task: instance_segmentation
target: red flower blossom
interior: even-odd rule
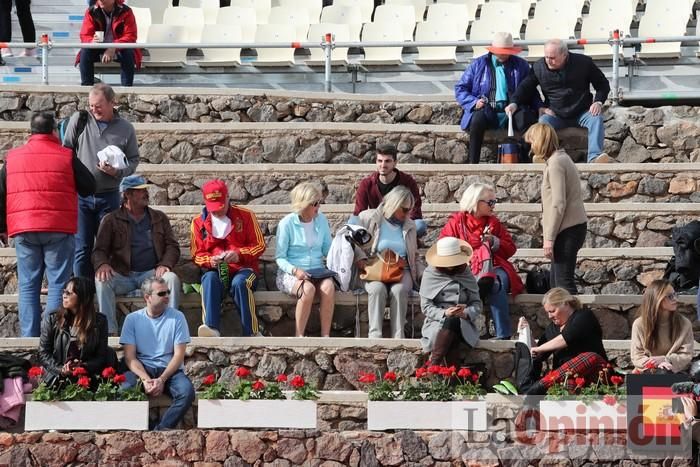
[[[249,369],[244,367],[238,367],[235,372],[235,376],[239,377],[240,378],[244,378],[249,377],[251,373]]]
[[[384,380],[389,381],[395,382],[397,380],[397,376],[395,372],[391,371],[389,371],[385,373],[383,377]]]
[[[454,365],[450,367],[440,367],[440,375],[446,377],[450,377],[456,373],[456,369]]]
[[[252,389],[255,391],[259,391],[264,390],[265,386],[265,383],[259,379],[252,384]]]
[[[76,377],[85,376],[88,374],[86,369],[82,367],[77,367],[73,370],[72,375],[72,376]]]
[[[112,378],[116,375],[116,371],[115,369],[111,367],[107,367],[102,371],[101,376],[106,379],[110,379]]]
[[[608,405],[612,406],[616,404],[617,402],[617,400],[615,396],[611,395],[605,395],[603,398],[603,402]]]
[[[291,380],[289,384],[294,388],[298,389],[299,388],[303,387],[305,385],[305,381],[301,375],[295,375]]]
[[[90,378],[87,376],[80,376],[77,381],[77,385],[87,389],[90,385]]]
[[[470,377],[472,373],[470,369],[468,368],[462,368],[457,372],[458,377],[463,378],[468,378]]]
[[[427,374],[427,369],[422,367],[416,369],[415,374],[416,378],[420,379],[426,376]]]
[[[651,359],[647,361],[644,366],[647,369],[653,369],[657,368],[656,362]]]
[[[44,371],[42,367],[40,367],[34,366],[36,367],[31,367],[29,371],[28,372],[29,377],[32,378],[37,378],[43,375]]]
[[[121,384],[125,382],[126,382],[126,378],[124,374],[117,374],[113,377],[112,381],[116,384]]]
[[[437,365],[432,365],[427,368],[427,372],[430,374],[437,375],[441,373],[441,371],[442,367]]]
[[[366,383],[370,384],[376,382],[376,375],[372,373],[362,372],[361,371],[358,380],[361,383]]]
[[[280,374],[276,377],[276,381],[279,383],[283,383],[287,382],[287,378],[286,374]]]
[[[610,377],[610,381],[611,381],[613,385],[617,386],[621,384],[624,380],[623,377],[615,375],[614,375]]]
[[[577,388],[582,388],[585,383],[585,379],[582,377],[576,377],[575,379],[575,383]]]
[[[543,379],[546,383],[551,383],[549,384],[556,382],[557,376],[556,372],[554,371],[550,371]]]
[[[206,376],[205,376],[202,381],[202,385],[209,386],[213,385],[216,381],[216,377],[214,374],[210,374]]]
[[[474,373],[471,375],[472,382],[476,383],[479,379],[480,374]]]

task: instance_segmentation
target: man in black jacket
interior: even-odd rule
[[[520,105],[529,103],[539,84],[546,101],[540,112],[539,122],[548,124],[556,129],[575,126],[588,128],[588,162],[612,162],[611,158],[603,152],[604,130],[602,107],[610,91],[610,86],[607,79],[590,57],[580,54],[570,54],[566,44],[558,39],[551,39],[545,45],[543,58],[534,63],[528,76],[518,87],[511,99],[511,103],[505,109],[506,113],[514,113]],[[591,95],[590,88],[591,84],[595,90],[595,96]]]

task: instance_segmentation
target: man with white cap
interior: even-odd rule
[[[152,277],[163,278],[168,286],[169,304],[171,308],[178,309],[179,303],[180,280],[173,271],[180,257],[180,249],[167,216],[162,212],[149,207],[148,183],[144,177],[137,175],[132,175],[122,179],[119,188],[123,198],[121,207],[105,216],[98,231],[92,258],[95,271],[97,300],[100,312],[107,316],[110,335],[119,332],[116,316],[116,296],[128,294],[139,290],[144,280]]]
[[[426,258],[428,266],[424,272],[420,286],[421,308],[425,318],[423,326],[421,343],[425,352],[431,352],[430,364],[455,364],[454,354],[458,349],[459,342],[464,342],[471,347],[475,347],[479,340],[478,323],[483,321],[482,308],[478,286],[469,266],[472,254],[472,249],[468,242],[452,237],[442,237],[427,251]]]
[[[469,130],[469,161],[474,164],[479,163],[481,148],[485,131],[489,129],[505,128],[507,124],[507,117],[504,110],[518,86],[529,75],[529,64],[517,55],[522,49],[513,45],[513,39],[510,33],[497,32],[487,54],[479,57],[470,63],[455,87],[456,100],[464,110],[460,127],[465,131]],[[543,104],[537,95],[529,101],[529,107],[525,106],[514,117],[514,130],[523,132],[537,119],[536,110]]]

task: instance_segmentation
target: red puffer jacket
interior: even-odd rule
[[[489,226],[490,233],[501,241],[499,248],[493,252],[494,267],[501,267],[507,272],[510,283],[510,294],[515,296],[523,292],[524,288],[523,283],[509,259],[515,254],[517,248],[510,234],[495,216],[488,216],[477,218],[471,214],[464,212],[457,212],[452,215],[439,234],[439,238],[446,237],[455,237],[467,241],[475,251],[483,244],[481,240],[485,227]]]

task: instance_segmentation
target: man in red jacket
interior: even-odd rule
[[[385,195],[395,187],[401,185],[410,189],[415,201],[414,206],[410,213],[410,218],[416,222],[417,236],[422,236],[426,233],[427,225],[422,218],[420,193],[414,178],[410,175],[396,169],[397,148],[392,144],[384,144],[378,146],[376,150],[376,158],[377,172],[361,180],[356,193],[354,211],[349,223],[353,223],[354,217],[364,210],[377,208],[382,201]]]
[[[8,235],[13,237],[16,249],[19,295],[19,316],[21,337],[38,337],[40,333],[41,313],[40,294],[42,278],[45,272],[48,282],[47,312],[55,311],[61,304],[61,289],[71,276],[74,248],[74,235],[77,230],[78,192],[84,197],[94,193],[96,185],[93,175],[77,158],[70,149],[64,148],[55,133],[55,121],[52,114],[43,112],[32,115],[31,123],[31,136],[25,145],[8,151],[4,165],[0,171],[0,236],[6,243]]]
[[[205,205],[201,215],[194,218],[191,224],[191,255],[194,263],[202,269],[201,288],[203,311],[203,323],[198,330],[199,337],[219,337],[221,307],[225,292],[228,289],[240,314],[243,336],[253,336],[259,333],[253,292],[255,288],[259,270],[258,257],[265,251],[266,245],[261,229],[253,212],[247,209],[230,204],[226,183],[219,179],[206,182],[202,188]]]
[[[137,29],[135,17],[132,10],[120,0],[98,0],[86,10],[80,32],[81,42],[86,43],[94,42],[115,43],[135,43],[137,39]],[[100,49],[81,49],[76,59],[76,64],[80,64],[81,86],[92,86],[94,82],[94,62],[110,63],[116,61],[120,63],[121,71],[121,86],[132,86],[135,69],[139,69],[141,64],[141,49],[118,49],[114,48]]]

